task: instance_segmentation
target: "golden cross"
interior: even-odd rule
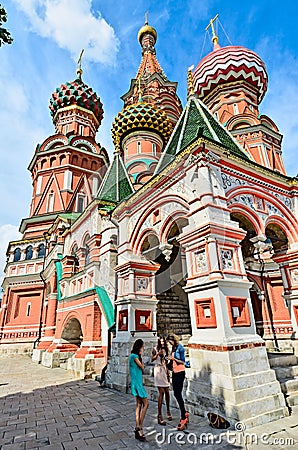
[[[148,25],[148,13],[149,15],[148,10],[145,14],[145,25]]]
[[[78,62],[77,74],[81,80],[82,72],[83,74],[82,65],[82,58],[84,51],[84,49],[82,49],[79,57]]]
[[[214,22],[217,20],[219,15],[217,13],[216,16],[212,19],[210,21],[206,28],[206,32],[211,26],[212,36],[212,41],[214,44],[215,46],[218,42],[218,36],[216,34],[214,26]]]

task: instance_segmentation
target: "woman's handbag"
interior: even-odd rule
[[[218,429],[226,429],[230,427],[230,423],[225,419],[218,414],[210,412],[207,415],[209,421],[209,425],[213,428]]]

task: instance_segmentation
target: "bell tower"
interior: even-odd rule
[[[23,224],[26,239],[31,236],[31,229],[37,229],[34,225],[28,225],[36,220],[40,223],[44,215],[44,226],[46,230],[51,216],[59,212],[70,212],[81,213],[95,196],[108,164],[108,156],[106,150],[96,142],[95,137],[103,117],[103,108],[99,97],[82,79],[81,63],[79,63],[76,80],[60,85],[51,96],[49,107],[55,129],[55,134],[46,139],[42,144],[38,144],[34,155],[28,167],[32,175],[33,192],[30,210],[30,220],[24,219]],[[41,224],[41,231],[44,231]]]

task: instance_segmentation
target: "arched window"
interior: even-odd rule
[[[137,153],[140,154],[141,152],[141,142],[137,142]]]
[[[50,160],[50,167],[53,167],[55,165],[56,161],[56,157],[51,157]]]
[[[71,251],[71,255],[74,259],[74,264],[73,269],[74,273],[77,273],[79,268],[79,260],[77,256],[78,247],[76,243],[73,246]]]
[[[21,256],[21,252],[20,248],[16,248],[14,251],[14,256],[13,261],[16,262],[20,260]]]
[[[77,212],[82,213],[84,211],[85,205],[85,199],[84,195],[78,195],[77,204]]]
[[[44,244],[40,244],[38,248],[38,258],[43,258],[45,255],[45,246]]]
[[[30,245],[26,248],[25,259],[25,260],[29,260],[32,259],[33,255],[33,249],[32,245]]]

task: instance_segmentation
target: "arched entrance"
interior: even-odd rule
[[[176,333],[186,344],[191,334],[191,325],[188,298],[183,288],[186,283],[186,268],[184,252],[179,243],[178,237],[181,232],[183,227],[187,224],[187,220],[182,218],[174,221],[169,228],[165,243],[160,243],[159,238],[153,234],[148,235],[143,242],[141,252],[147,259],[159,263],[160,267],[155,276],[156,294],[158,300],[157,309],[157,331],[159,335],[166,335],[169,333]]]
[[[231,215],[231,219],[239,223],[240,228],[246,231],[246,237],[240,242],[244,262],[248,278],[253,284],[250,290],[250,294],[254,316],[257,333],[263,337],[264,333],[264,327],[263,310],[264,306],[262,302],[264,299],[263,293],[255,279],[254,276],[259,277],[260,275],[260,264],[255,258],[255,248],[251,239],[257,236],[257,232],[251,221],[244,215],[238,212],[233,212]]]
[[[239,212],[233,212],[230,217],[239,223],[240,227],[247,232],[245,237],[241,243],[242,252],[246,271],[248,278],[253,284],[250,290],[252,304],[257,332],[265,340],[268,349],[280,351],[281,347],[286,347],[289,339],[289,334],[283,332],[289,321],[288,312],[283,298],[284,290],[283,282],[279,266],[275,261],[275,256],[280,255],[288,249],[288,240],[286,234],[278,224],[271,222],[266,226],[264,236],[260,231],[255,229],[253,222]]]
[[[83,339],[83,335],[81,325],[78,319],[74,318],[71,318],[67,323],[63,330],[61,338],[67,341],[71,344],[75,345],[80,346]]]

